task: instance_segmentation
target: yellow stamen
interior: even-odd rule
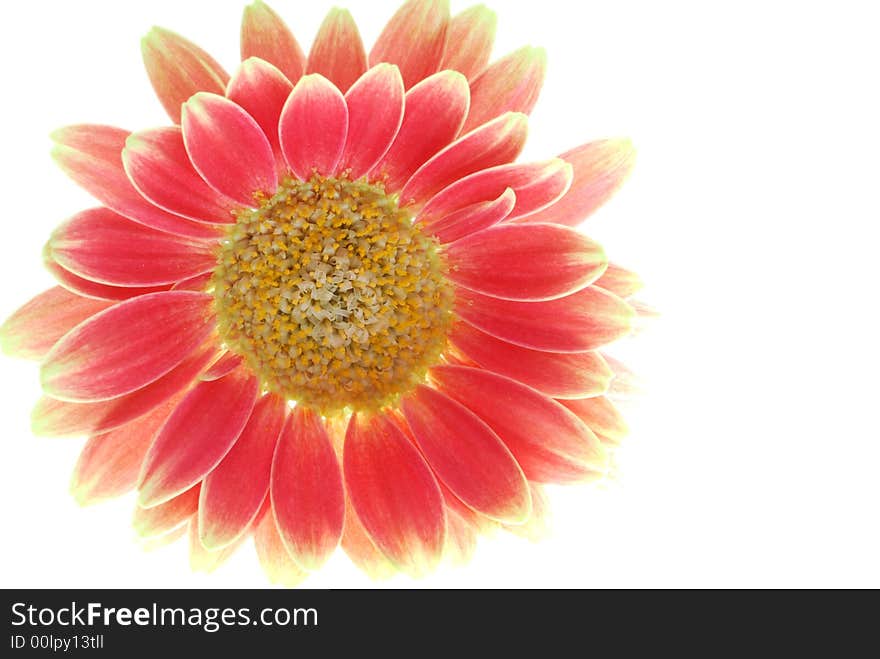
[[[216,306],[221,334],[228,348],[243,356],[268,389],[326,415],[349,410],[375,410],[391,404],[425,379],[426,370],[437,363],[445,347],[453,297],[452,288],[446,280],[435,242],[420,232],[407,211],[398,207],[396,198],[368,182],[315,176],[308,182],[288,178],[273,197],[257,199],[258,208],[241,212],[224,240],[213,279]]]

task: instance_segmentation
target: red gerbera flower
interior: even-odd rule
[[[466,555],[478,531],[500,525],[515,531],[539,522],[544,504],[540,484],[594,480],[608,469],[607,445],[617,443],[626,427],[605,394],[615,373],[597,349],[629,333],[635,310],[624,300],[639,287],[635,275],[608,262],[602,247],[572,228],[608,199],[630,171],[634,151],[627,140],[596,141],[544,162],[517,162],[544,74],[543,51],[527,47],[489,65],[495,15],[479,6],[450,19],[446,0],[411,0],[398,10],[367,57],[349,13],[334,9],[323,25],[307,58],[279,16],[260,1],[244,10],[241,66],[231,79],[208,54],[175,34],[155,28],[144,40],[144,60],[157,93],[175,125],[133,133],[105,126],[79,125],[56,131],[54,156],[63,170],[104,205],[75,215],[55,230],[45,249],[45,263],[61,284],[27,303],[2,326],[4,350],[40,361],[44,395],[33,414],[35,431],[46,435],[90,435],[74,474],[74,493],[83,504],[139,490],[135,526],[146,537],[168,534],[188,523],[195,566],[210,569],[251,535],[270,578],[291,585],[323,564],[339,544],[360,567],[377,576],[396,569],[417,576],[434,568],[445,553]]]

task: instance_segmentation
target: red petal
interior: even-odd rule
[[[528,486],[522,471],[511,453],[492,430],[469,410],[436,390],[421,385],[402,402],[403,411],[421,451],[436,474],[457,497],[475,510],[493,519],[509,523],[521,523],[529,517],[531,507]]]
[[[181,397],[175,397],[165,402],[145,416],[114,431],[90,437],[80,454],[71,481],[71,491],[79,505],[88,505],[125,494],[135,488],[143,460],[158,431],[179,403]]]
[[[607,259],[601,246],[580,233],[566,227],[547,224],[505,224],[474,233],[446,247],[445,252],[449,265],[448,278],[459,285],[484,294],[505,299],[525,301],[540,301],[563,297],[586,287],[600,276],[607,266]]]
[[[208,243],[193,241],[137,224],[105,208],[101,207],[81,212],[59,226],[53,233],[48,243],[46,256],[80,277],[112,286],[133,286],[144,287],[168,284],[213,270],[217,260],[213,247]]]
[[[157,96],[174,123],[180,123],[181,105],[195,93],[203,91],[222,94],[230,77],[215,60],[203,50],[191,42],[172,32],[155,26],[142,41],[142,53],[145,66]]]
[[[516,204],[507,221],[528,215],[555,202],[567,189],[571,181],[571,166],[559,159],[536,163],[521,163],[498,166],[475,173],[450,185],[430,199],[420,213],[419,222],[429,226],[444,216],[470,205],[495,199],[502,195],[508,187],[516,193]]]
[[[196,484],[192,488],[157,506],[149,508],[136,507],[133,519],[133,525],[137,534],[143,538],[149,538],[159,536],[171,531],[186,523],[197,512],[199,501],[200,485]]]
[[[443,391],[467,407],[493,429],[511,451],[528,479],[539,482],[566,482],[582,480],[606,469],[607,457],[598,439],[576,416],[557,402],[514,380],[487,371],[459,366],[441,366],[431,370],[431,376]]]
[[[298,566],[289,555],[278,531],[272,510],[270,506],[259,522],[254,533],[254,539],[257,555],[262,568],[272,583],[290,587],[298,586],[309,574]]]
[[[508,111],[530,113],[538,100],[546,72],[546,52],[542,49],[528,46],[516,51],[495,62],[474,79],[471,85],[472,105],[464,130],[470,130]]]
[[[399,190],[422,164],[441,149],[449,144],[459,133],[469,108],[469,89],[466,79],[459,73],[452,71],[443,71],[428,78],[410,89],[405,98],[405,112],[402,125],[389,151],[376,167],[372,178],[383,179],[386,190]]]
[[[272,466],[271,499],[278,528],[286,547],[297,563],[308,570],[316,570],[323,565],[338,545],[342,534],[345,507],[341,472],[339,463],[321,419],[312,412],[298,406],[293,412],[280,437]]]
[[[194,383],[199,374],[216,356],[216,348],[210,340],[207,345],[195,351],[169,372],[153,382],[134,392],[114,399],[90,403],[70,403],[43,396],[38,402],[31,415],[33,433],[40,436],[79,436],[87,433],[99,434],[125,425],[145,414]]]
[[[629,431],[628,427],[622,415],[608,398],[600,396],[596,397],[574,400],[562,400],[561,403],[581,419],[603,442],[617,445],[625,438]]]
[[[268,493],[272,458],[287,412],[286,400],[271,393],[263,397],[257,402],[244,429],[233,447],[220,463],[203,481],[199,510],[199,524],[202,544],[209,550],[218,550],[236,541],[252,523]]]
[[[121,129],[104,126],[80,125],[60,129],[51,135],[56,144],[51,153],[62,170],[78,184],[107,207],[138,223],[175,234],[217,240],[220,235],[216,227],[206,224],[192,221],[160,209],[142,196],[135,188],[128,177],[123,166],[122,155],[129,132]]]
[[[430,224],[421,226],[422,231],[437,238],[441,244],[447,244],[463,238],[477,231],[496,225],[510,215],[516,203],[516,194],[511,188],[507,188],[499,197],[491,201],[479,202],[438,218],[432,218]]]
[[[637,274],[613,263],[609,263],[608,267],[601,277],[596,281],[596,285],[623,299],[630,297],[642,289],[643,283]]]
[[[212,94],[198,93],[184,104],[181,122],[186,149],[195,168],[210,186],[222,194],[248,206],[255,205],[255,193],[274,194],[277,186],[276,167],[271,145],[257,122],[239,106],[228,99]]]
[[[260,59],[253,58],[244,61],[227,88],[227,97],[248,112],[262,129],[272,148],[279,169],[286,169],[279,139],[279,124],[282,110],[293,88],[293,84],[275,67]]]
[[[234,222],[232,211],[235,205],[232,201],[221,196],[206,184],[193,167],[185,148],[181,131],[179,127],[168,127],[134,133],[127,138],[122,157],[127,175],[140,193],[157,206],[173,213],[199,221],[224,224]]]
[[[564,197],[552,206],[528,219],[537,222],[548,222],[574,226],[579,224],[606,202],[621,186],[630,174],[635,163],[635,149],[629,139],[611,139],[586,144],[563,154],[559,157],[572,164],[574,171],[574,178],[571,188]]]
[[[61,287],[56,286],[36,296],[12,314],[0,327],[0,344],[4,353],[25,359],[42,360],[56,342],[71,329],[83,321],[111,306],[111,302],[96,300],[73,294]]]
[[[352,180],[360,178],[373,168],[389,150],[401,126],[404,114],[405,92],[399,70],[394,65],[380,64],[370,69],[350,88],[345,97],[348,108],[348,134],[339,169],[351,170],[349,175]]]
[[[400,196],[409,204],[422,204],[445,188],[467,176],[486,169],[513,162],[523,149],[527,137],[528,119],[524,114],[509,113],[465,135],[435,155],[418,169],[406,184]],[[488,197],[478,201],[488,201]]]
[[[439,68],[459,71],[472,81],[489,63],[494,43],[497,24],[497,14],[483,5],[478,5],[468,9],[453,17],[450,23],[447,42],[455,46],[447,48]]]
[[[312,46],[308,60],[307,73],[318,73],[330,80],[344,93],[367,71],[367,58],[357,26],[348,10],[333,8],[328,14],[321,26]]]
[[[370,53],[370,65],[386,62],[397,65],[400,69],[406,88],[408,89],[439,70],[439,66],[444,54],[450,17],[448,0],[408,0],[394,15],[382,32]]]
[[[330,81],[320,75],[304,76],[297,84],[285,105],[281,114],[279,130],[281,147],[288,165],[293,173],[301,180],[309,180],[315,171],[326,176],[335,174],[344,148],[348,131],[348,107],[342,94]]]
[[[359,418],[353,414],[345,440],[343,464],[347,490],[359,520],[374,543],[398,569],[414,576],[423,575],[437,565],[443,549],[445,529],[445,512],[441,493],[432,473],[416,449],[396,426],[383,416]]]
[[[552,397],[559,398],[573,398],[600,395],[606,391],[614,374],[597,352],[565,353],[542,352],[521,347],[494,338],[465,323],[457,323],[450,334],[449,340],[469,358],[483,368],[519,381]]]
[[[252,57],[257,57],[277,67],[294,84],[303,74],[306,64],[306,58],[299,44],[290,30],[280,17],[267,5],[262,0],[257,0],[244,9],[241,30],[241,60],[245,61]]]
[[[630,332],[634,312],[625,302],[595,286],[591,286],[570,296],[543,302],[515,302],[486,296],[464,289],[458,289],[456,296],[456,311],[461,318],[481,330],[499,339],[524,347],[544,351],[565,353],[590,351],[623,337]]]
[[[48,354],[41,370],[41,380],[45,392],[55,398],[77,402],[91,402],[118,397],[136,390],[158,379],[176,366],[207,338],[214,328],[214,320],[210,313],[214,298],[206,294],[181,291],[150,294],[122,302],[94,316],[64,336]]]
[[[239,437],[254,407],[258,393],[258,381],[243,368],[217,381],[199,383],[183,400],[158,435],[145,460],[139,481],[139,503],[146,508],[158,505],[182,492],[201,480],[220,463]]]

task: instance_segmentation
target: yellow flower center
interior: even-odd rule
[[[412,216],[378,186],[342,178],[315,177],[306,182],[288,178],[272,198],[258,197],[258,207],[240,212],[222,244],[213,280],[216,307],[222,339],[230,350],[243,356],[266,388],[328,416],[344,410],[374,410],[389,405],[424,380],[427,369],[437,363],[445,347],[453,298],[452,286],[445,280],[435,241],[422,234],[412,223]]]

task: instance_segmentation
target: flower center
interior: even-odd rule
[[[453,298],[452,287],[445,280],[435,241],[420,233],[408,212],[399,208],[395,197],[366,182],[316,176],[306,182],[287,178],[272,198],[258,197],[258,208],[241,211],[224,239],[213,278],[216,309],[222,338],[229,349],[243,356],[261,379],[264,387],[326,415],[349,410],[376,409],[389,405],[424,380],[427,369],[437,363],[445,347]]]

